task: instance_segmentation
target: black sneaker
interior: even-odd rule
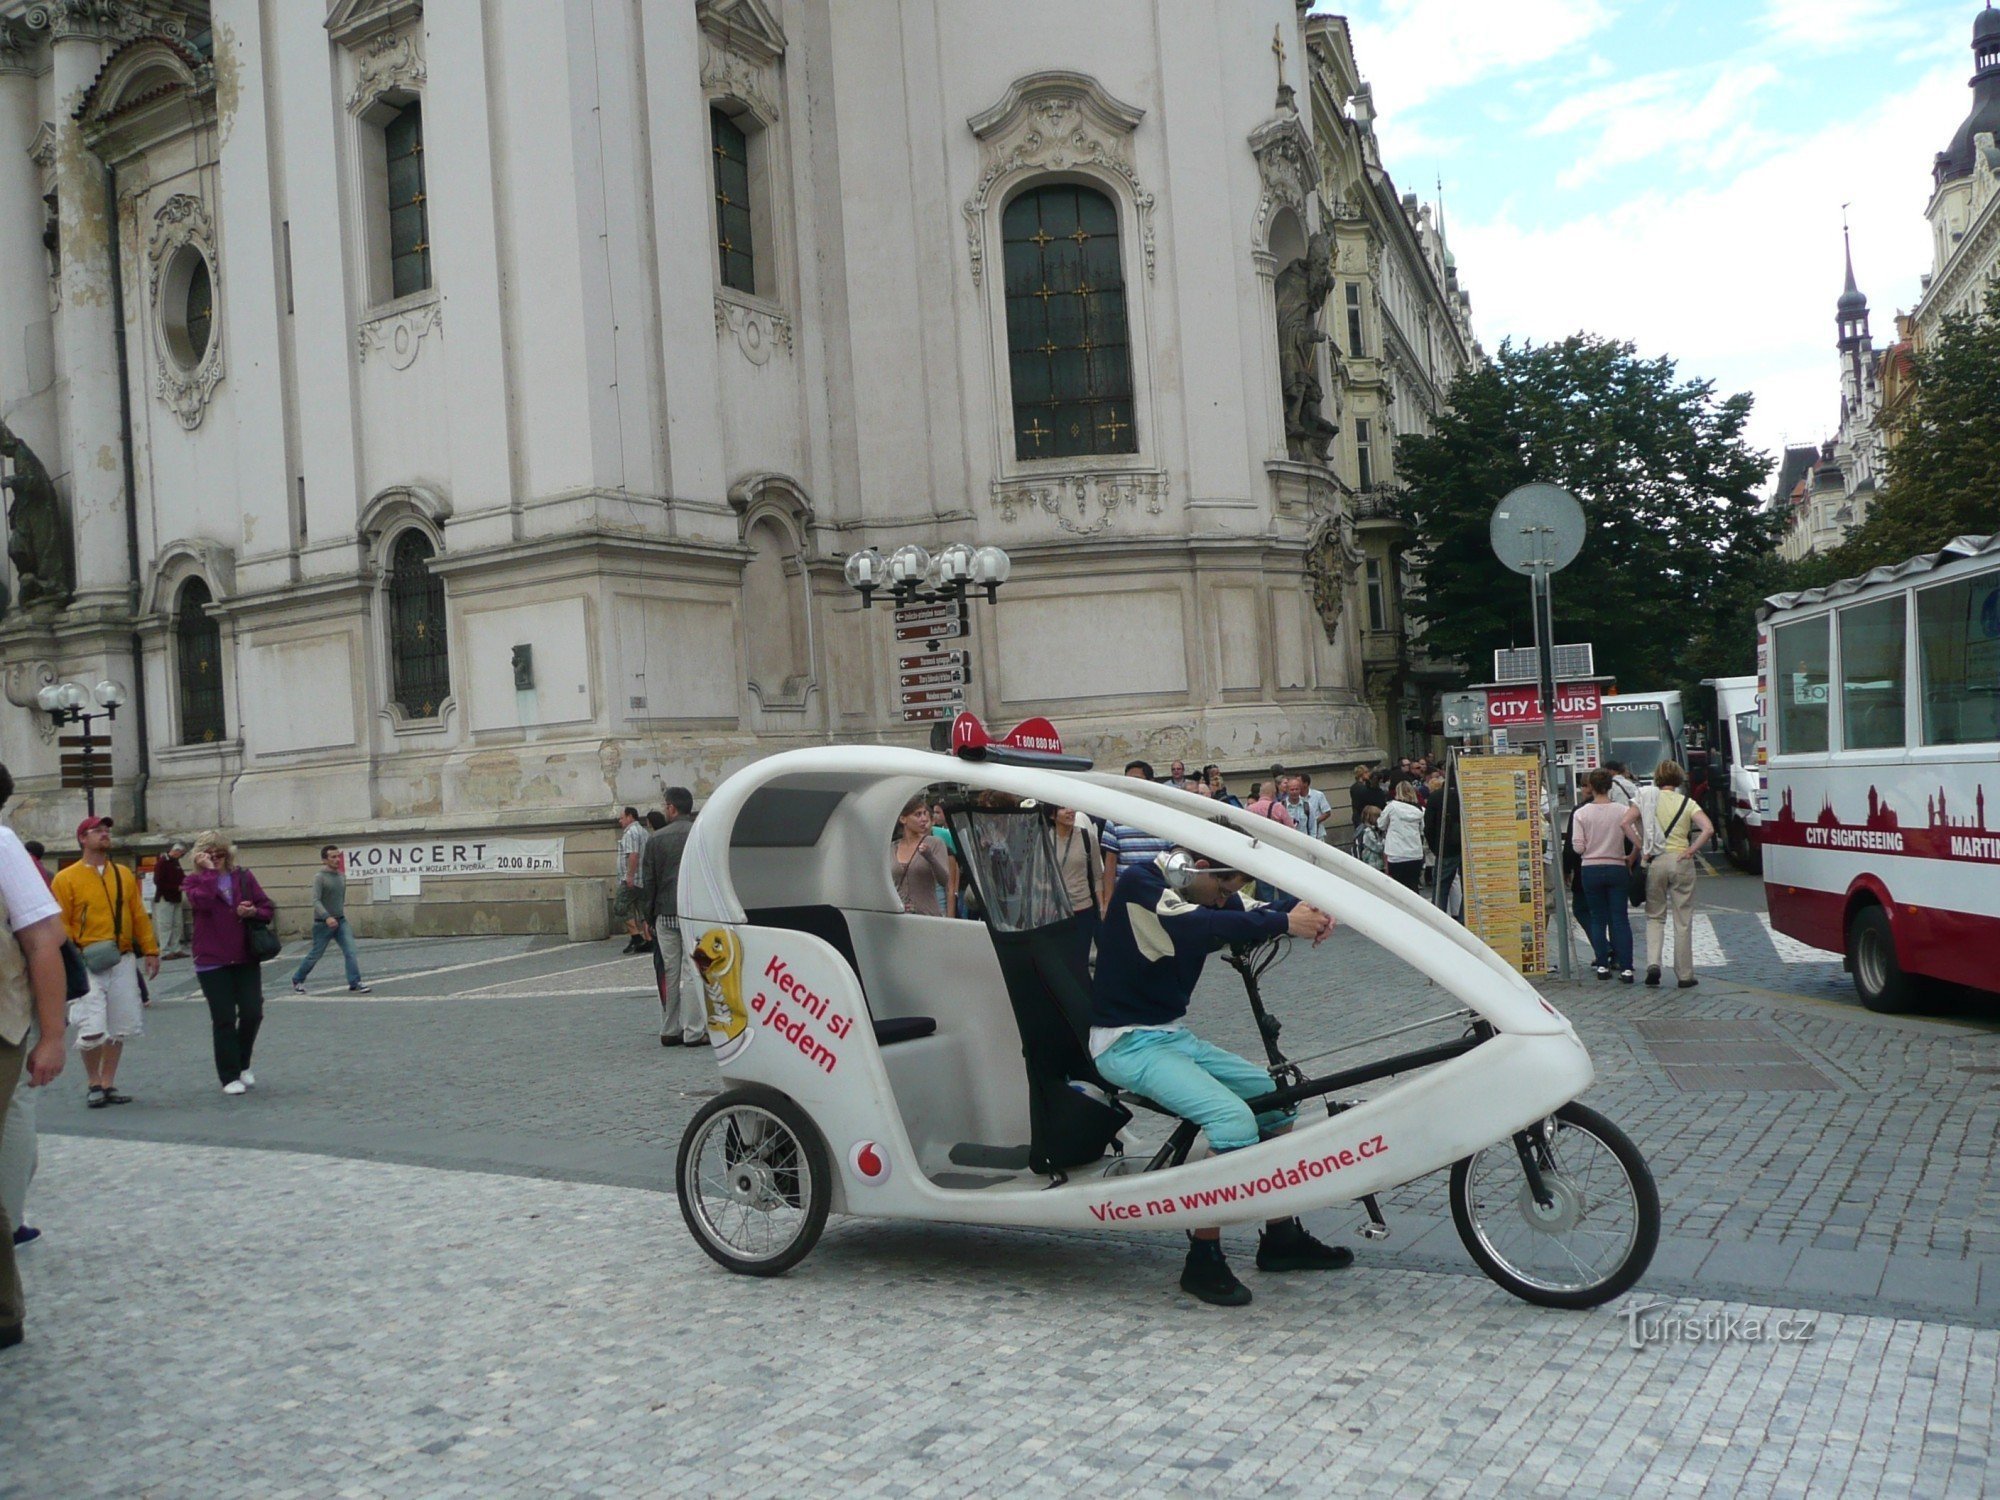
[[[12,1245],[17,1249],[23,1248],[37,1241],[42,1236],[42,1232],[39,1228],[23,1225],[12,1230]]]
[[[1251,1292],[1234,1275],[1222,1252],[1220,1240],[1192,1239],[1180,1283],[1182,1290],[1211,1305],[1236,1307],[1248,1305],[1252,1300]]]
[[[1699,983],[1695,977],[1678,980],[1677,987],[1681,989],[1685,989],[1694,987]]]
[[[111,1105],[118,1105],[133,1102],[132,1097],[119,1091],[114,1086],[105,1086],[102,1091],[105,1103]]]
[[[1595,965],[1594,972],[1599,981],[1609,981],[1612,975],[1612,971],[1608,965]]]
[[[88,1091],[87,1100],[87,1107],[91,1109],[100,1109],[108,1106],[111,1102],[104,1089],[98,1086],[91,1086]]]
[[[1634,971],[1630,968],[1626,968],[1620,971],[1619,976],[1620,981],[1627,984],[1632,984],[1634,980]]]
[[[1644,980],[1645,985],[1649,987],[1659,987],[1661,980],[1661,970],[1659,966],[1655,965],[1647,968]]]
[[[1259,1271],[1276,1272],[1303,1270],[1336,1270],[1352,1265],[1353,1252],[1345,1247],[1325,1245],[1305,1230],[1298,1219],[1293,1218],[1273,1226],[1267,1226],[1260,1236],[1256,1264]]]
[[[20,1345],[24,1339],[23,1325],[19,1323],[0,1327],[0,1349],[7,1349]]]

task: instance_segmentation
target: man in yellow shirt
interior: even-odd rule
[[[88,1108],[130,1102],[130,1097],[116,1090],[115,1080],[125,1040],[143,1034],[143,1015],[136,954],[142,956],[148,978],[156,978],[160,969],[154,930],[147,915],[136,872],[111,862],[112,819],[93,815],[77,826],[81,858],[58,873],[51,884],[68,935],[81,948],[93,981],[90,992],[75,1002],[72,1012],[89,1082]]]

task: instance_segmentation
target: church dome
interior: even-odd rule
[[[1934,174],[1937,185],[1971,175],[1974,165],[1974,139],[1983,132],[2000,136],[2000,12],[1988,6],[1975,17],[1972,46],[1975,56],[1975,71],[1971,83],[1974,94],[1973,107],[1945,150],[1936,159]]]
[[[1837,311],[1840,318],[1845,319],[1861,317],[1868,312],[1868,303],[1866,297],[1851,281],[1837,301]]]

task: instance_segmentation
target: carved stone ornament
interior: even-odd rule
[[[981,145],[981,173],[963,207],[974,284],[983,279],[987,214],[995,192],[1006,180],[1035,171],[1098,170],[1122,181],[1138,217],[1143,262],[1149,281],[1155,273],[1154,195],[1143,186],[1133,163],[1131,137],[1145,111],[1117,100],[1086,74],[1052,70],[1017,79],[997,105],[967,121]]]
[[[1308,198],[1321,186],[1320,170],[1311,143],[1296,111],[1282,111],[1250,134],[1249,143],[1258,166],[1262,189],[1253,227],[1252,250],[1267,249],[1271,218],[1279,206],[1289,206],[1305,222]]]
[[[144,35],[161,35],[183,42],[188,35],[187,24],[179,18],[149,15],[144,7],[125,0],[44,0],[28,6],[20,18],[30,30],[46,30],[53,40],[73,38],[113,41],[129,40]]]
[[[394,369],[401,371],[409,368],[417,358],[426,335],[434,331],[442,338],[441,301],[434,298],[415,305],[406,307],[362,323],[357,332],[357,353],[364,360],[372,353],[384,354]]]
[[[714,301],[715,326],[718,337],[733,333],[741,353],[753,364],[761,366],[769,361],[775,348],[782,348],[789,356],[793,351],[793,330],[791,318],[782,311],[763,307],[718,294]]]
[[[75,575],[73,539],[67,515],[48,469],[26,443],[0,422],[0,496],[4,496],[7,527],[7,556],[14,566],[19,587],[17,603],[22,610],[47,614],[61,610],[73,596]],[[0,609],[7,603],[5,586],[0,584]]]
[[[1078,536],[1093,536],[1107,529],[1118,514],[1127,510],[1159,516],[1164,511],[1169,489],[1168,476],[1159,472],[1134,473],[1081,473],[994,480],[991,495],[1005,522],[1038,510],[1052,517],[1062,530]]]
[[[779,110],[772,96],[775,88],[775,66],[759,64],[728,49],[713,39],[704,37],[701,82],[709,97],[727,97],[742,101],[767,126],[779,120]]]
[[[224,373],[222,299],[212,218],[199,198],[189,194],[174,194],[155,213],[147,254],[152,329],[156,345],[155,392],[168,404],[185,430],[199,427],[214,390]],[[210,293],[210,323],[204,345],[189,365],[175,351],[169,330],[176,311],[167,304],[176,290],[173,269],[184,248],[200,255],[208,273]]]
[[[1309,534],[1305,555],[1305,570],[1315,607],[1329,643],[1333,643],[1343,616],[1347,593],[1364,561],[1350,517],[1338,509],[1322,509]]]
[[[358,65],[356,83],[346,102],[346,107],[351,114],[361,115],[385,94],[394,91],[421,92],[426,80],[425,63],[412,30],[379,32],[366,46]]]
[[[33,73],[37,71],[34,41],[25,22],[11,19],[0,19],[0,73]]]
[[[784,55],[787,43],[774,6],[765,0],[695,0],[696,19],[698,28],[728,51],[757,64],[772,63]]]

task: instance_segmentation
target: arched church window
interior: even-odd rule
[[[204,744],[218,741],[225,737],[224,697],[222,684],[220,623],[206,612],[213,599],[207,584],[199,578],[188,578],[179,591],[175,617],[177,687],[182,744]]]
[[[1077,184],[1063,183],[1028,189],[1009,201],[1002,219],[1007,322],[1016,458],[1028,460],[1137,452],[1130,350],[1116,206],[1105,194]]]
[[[711,130],[714,173],[719,277],[724,286],[753,296],[757,292],[753,238],[749,140],[744,130],[720,108],[711,108]]]
[[[429,565],[436,551],[426,534],[411,528],[398,537],[392,550],[388,585],[393,700],[406,716],[417,719],[436,718],[450,690],[444,581]]]

